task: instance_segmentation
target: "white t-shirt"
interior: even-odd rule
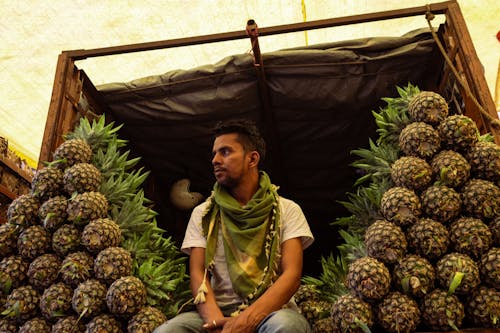
[[[315,241],[304,215],[299,205],[291,200],[279,196],[279,202],[281,225],[281,243],[293,238],[301,238],[303,249],[305,249]],[[214,267],[212,274],[211,285],[215,295],[217,303],[220,307],[242,302],[241,297],[235,293],[232,287],[225,258],[222,236],[222,232],[219,230],[216,250],[214,258]],[[206,248],[206,239],[203,234],[203,230],[201,222],[202,215],[206,208],[209,202],[205,202],[194,208],[186,230],[185,237],[181,249],[185,254],[190,254],[191,248],[196,247]]]

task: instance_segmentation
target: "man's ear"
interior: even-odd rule
[[[249,166],[252,167],[257,167],[259,163],[260,159],[260,154],[256,151],[251,151],[249,155],[250,159],[250,163]]]

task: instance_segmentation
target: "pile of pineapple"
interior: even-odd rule
[[[106,125],[103,116],[91,123],[83,117],[79,125],[54,152],[54,161],[35,173],[31,186],[31,192],[15,199],[8,208],[8,223],[0,226],[0,333],[19,332],[55,333],[72,332],[150,332],[178,311],[178,306],[189,297],[184,260],[171,241],[162,236],[163,231],[156,226],[155,216],[140,187],[148,174],[134,168],[139,159],[128,159],[129,152],[121,152],[126,143],[116,135],[119,127],[113,127],[113,123]]]
[[[379,136],[376,143],[370,141],[370,148],[352,152],[361,158],[353,164],[364,172],[357,184],[369,181],[369,186],[359,188],[344,205],[354,215],[337,220],[336,224],[347,226],[342,235],[346,242],[338,248],[341,254],[336,261],[332,258],[323,259],[323,275],[318,279],[307,277],[297,293],[300,308],[313,325],[315,332],[366,332],[371,330],[388,332],[441,331],[458,330],[462,327],[500,327],[500,147],[491,141],[491,136],[480,136],[476,123],[465,115],[451,114],[444,98],[438,94],[409,85],[406,89],[399,89],[400,97],[384,99],[389,104],[375,114]]]

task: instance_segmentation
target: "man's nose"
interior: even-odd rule
[[[218,155],[217,153],[213,155],[212,161],[212,165],[215,165],[220,163],[219,157],[219,153]]]

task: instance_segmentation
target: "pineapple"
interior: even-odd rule
[[[0,332],[3,333],[17,333],[18,331],[18,326],[15,320],[10,318],[0,318]]]
[[[27,228],[21,233],[18,239],[17,244],[18,252],[24,259],[28,260],[32,260],[37,257],[43,254],[48,252],[50,248],[50,235],[42,226],[38,225],[34,225]]]
[[[468,215],[483,220],[488,220],[500,215],[500,188],[494,184],[492,182],[480,179],[469,179],[463,186],[460,192],[462,197],[463,211]]]
[[[492,142],[484,142],[482,141],[475,144],[466,154],[466,156],[471,166],[471,171],[474,178],[478,178],[488,180],[498,185],[500,181],[500,146]]]
[[[131,275],[132,271],[132,258],[129,251],[120,247],[109,247],[99,252],[94,261],[94,270],[96,278],[97,278],[109,284],[121,277]]]
[[[38,292],[32,286],[28,285],[24,285],[17,288],[12,291],[7,298],[4,307],[6,310],[1,314],[3,314],[9,317],[15,317],[19,321],[25,321],[37,315],[38,311],[38,307],[40,296]]]
[[[497,247],[492,248],[481,257],[480,268],[482,279],[486,285],[500,290],[500,248]]]
[[[90,278],[93,274],[93,259],[91,255],[83,251],[78,252],[70,253],[63,260],[59,274],[62,281],[71,286],[75,287],[84,281]]]
[[[381,262],[374,258],[368,257],[363,257],[350,264],[347,276],[347,286],[361,298],[366,301],[376,301],[381,299],[388,293],[390,285],[390,274],[388,268]]]
[[[475,122],[469,117],[462,115],[454,115],[446,117],[437,127],[444,147],[452,150],[461,151],[466,151],[469,149],[479,141],[479,131]]]
[[[453,222],[450,226],[449,231],[451,244],[453,249],[457,252],[464,253],[475,259],[479,259],[483,253],[487,251],[492,246],[492,235],[488,226],[479,219],[470,217],[461,217]]]
[[[331,303],[327,301],[321,300],[306,300],[299,304],[300,313],[304,316],[311,326],[313,326],[315,322],[321,319],[328,317],[330,313],[331,309]]]
[[[126,317],[131,316],[137,312],[142,307],[146,304],[146,288],[141,280],[133,276],[126,276],[120,278],[112,283],[106,294],[106,303],[109,310],[112,314]]]
[[[392,277],[394,286],[400,291],[415,298],[421,298],[434,289],[435,275],[435,270],[431,263],[426,259],[413,254],[410,254],[401,260],[394,268]]]
[[[41,297],[40,302],[40,309],[43,316],[48,320],[55,320],[61,317],[69,314],[71,310],[71,306],[73,291],[71,287],[63,283],[59,283],[52,284],[52,285],[45,289]]]
[[[441,185],[434,185],[429,187],[422,193],[421,198],[423,214],[427,217],[438,221],[444,223],[451,221],[459,215],[462,203],[460,196],[455,190],[449,187]]]
[[[26,322],[20,327],[19,332],[20,333],[51,333],[51,325],[44,319],[40,317],[36,317],[36,318],[31,319]]]
[[[320,319],[315,322],[312,327],[312,333],[334,333],[333,320],[329,317],[327,318]]]
[[[386,264],[392,264],[397,262],[406,254],[407,246],[407,242],[404,234],[401,228],[393,223],[383,220],[378,220],[368,227],[365,234],[365,241],[367,252],[369,256],[377,259]]]
[[[73,196],[69,201],[67,210],[68,216],[68,220],[77,225],[85,225],[91,220],[106,217],[108,209],[108,202],[105,196],[99,192],[86,192]]]
[[[465,158],[459,153],[452,150],[443,150],[434,156],[430,164],[433,171],[440,185],[444,185],[453,188],[459,187],[467,181],[470,175],[471,166]]]
[[[77,288],[74,290],[72,298],[72,309],[80,316],[87,318],[91,318],[103,312],[106,308],[106,285],[95,279],[89,279],[79,284]]]
[[[33,177],[31,185],[31,192],[35,197],[39,198],[40,202],[43,202],[49,199],[49,198],[61,195],[63,190],[63,173],[60,169],[55,166],[50,166],[42,168],[36,171]]]
[[[6,280],[0,280],[0,291],[10,292],[10,288],[16,288],[22,285],[26,279],[28,273],[29,263],[20,256],[16,255],[13,255],[8,257],[3,258],[0,262],[0,272],[6,275]]]
[[[433,177],[432,170],[429,164],[421,158],[409,156],[403,156],[394,162],[391,166],[391,178],[395,185],[399,187],[405,187],[416,191],[420,191],[428,187]]]
[[[417,122],[424,122],[434,126],[439,124],[444,119],[448,116],[449,109],[445,99],[437,93],[430,91],[421,91],[410,99],[408,106],[408,113],[412,121]]]
[[[436,260],[443,256],[447,252],[450,241],[448,231],[444,225],[434,220],[427,218],[422,218],[409,228],[406,234],[406,236],[408,243],[408,248],[415,253],[432,261]]]
[[[102,181],[102,177],[101,173],[94,165],[87,163],[78,163],[66,169],[63,176],[64,189],[67,194],[71,195],[76,192],[76,193],[80,193],[97,191]]]
[[[9,223],[0,224],[0,258],[6,257],[12,254],[15,250],[18,237],[18,229],[13,225]]]
[[[360,333],[367,332],[366,328],[371,328],[374,323],[374,315],[370,304],[351,294],[347,294],[338,298],[336,302],[332,305],[331,316],[333,327],[333,332],[340,333]]]
[[[492,233],[492,242],[494,246],[500,247],[500,217],[498,217],[489,223],[490,232]]]
[[[28,276],[29,282],[32,286],[40,290],[42,290],[54,283],[58,277],[58,274],[61,266],[61,262],[57,255],[53,254],[44,254],[34,259],[29,266],[28,272]]]
[[[85,331],[85,325],[74,316],[67,316],[58,320],[52,327],[52,333],[84,333]]]
[[[397,292],[391,292],[385,297],[383,301],[378,304],[377,318],[379,323],[386,332],[397,333],[409,333],[415,331],[420,322],[420,311],[416,302],[410,297],[404,294]]]
[[[478,327],[485,327],[500,328],[500,291],[493,288],[488,288],[484,286],[481,286],[474,291],[465,305],[465,307],[467,318],[471,320],[474,325]]]
[[[298,305],[303,302],[309,300],[319,300],[319,291],[316,285],[308,284],[301,284],[295,293],[293,297],[296,304]]]
[[[86,328],[86,333],[104,333],[102,332],[111,333],[123,333],[122,327],[120,323],[116,318],[111,315],[107,314],[102,314],[93,318],[87,323]]]
[[[71,139],[65,141],[60,145],[56,149],[54,153],[54,163],[62,168],[70,167],[77,163],[90,163],[92,156],[92,149],[84,140],[80,139]]]
[[[39,208],[38,215],[45,229],[53,231],[63,224],[67,218],[67,209],[68,203],[67,199],[63,196],[55,196],[45,201]]]
[[[422,122],[414,122],[407,125],[401,132],[399,138],[399,146],[402,153],[407,156],[413,156],[425,159],[430,159],[440,149],[441,141],[438,131],[432,127],[432,126]]]
[[[59,256],[63,258],[67,255],[72,252],[77,252],[81,247],[81,233],[79,229],[75,225],[71,224],[63,224],[53,233],[52,238],[52,248]]]
[[[474,288],[478,286],[480,282],[479,269],[478,265],[468,256],[460,253],[452,252],[442,257],[436,264],[436,276],[438,284],[445,289],[450,289],[460,295],[465,295],[471,292]],[[455,285],[459,282],[458,286]]]
[[[38,200],[34,195],[30,194],[25,194],[18,197],[11,202],[8,208],[7,213],[8,222],[14,225],[18,225],[22,227],[25,227],[33,225],[38,224],[38,215],[37,215],[40,204]]]
[[[421,306],[422,323],[433,330],[446,331],[453,329],[458,331],[461,326],[465,315],[464,312],[464,307],[456,295],[450,294],[443,290],[440,289],[436,289],[427,295],[426,295]]]
[[[167,321],[165,314],[158,309],[154,307],[148,306],[143,306],[137,313],[132,316],[128,322],[127,331],[129,333],[149,333],[153,332],[155,328]]]
[[[91,253],[98,253],[106,248],[119,246],[122,240],[120,228],[114,221],[108,218],[102,218],[98,219],[92,220],[85,226],[82,233],[81,240],[82,245]]]
[[[380,203],[380,211],[386,220],[392,222],[401,227],[414,224],[415,222],[421,214],[421,204],[420,199],[413,191],[403,187],[392,187],[383,193]]]
[[[29,263],[17,255],[13,255],[0,260],[0,293],[8,294],[13,289],[18,287],[22,285],[26,279],[29,266]]]

